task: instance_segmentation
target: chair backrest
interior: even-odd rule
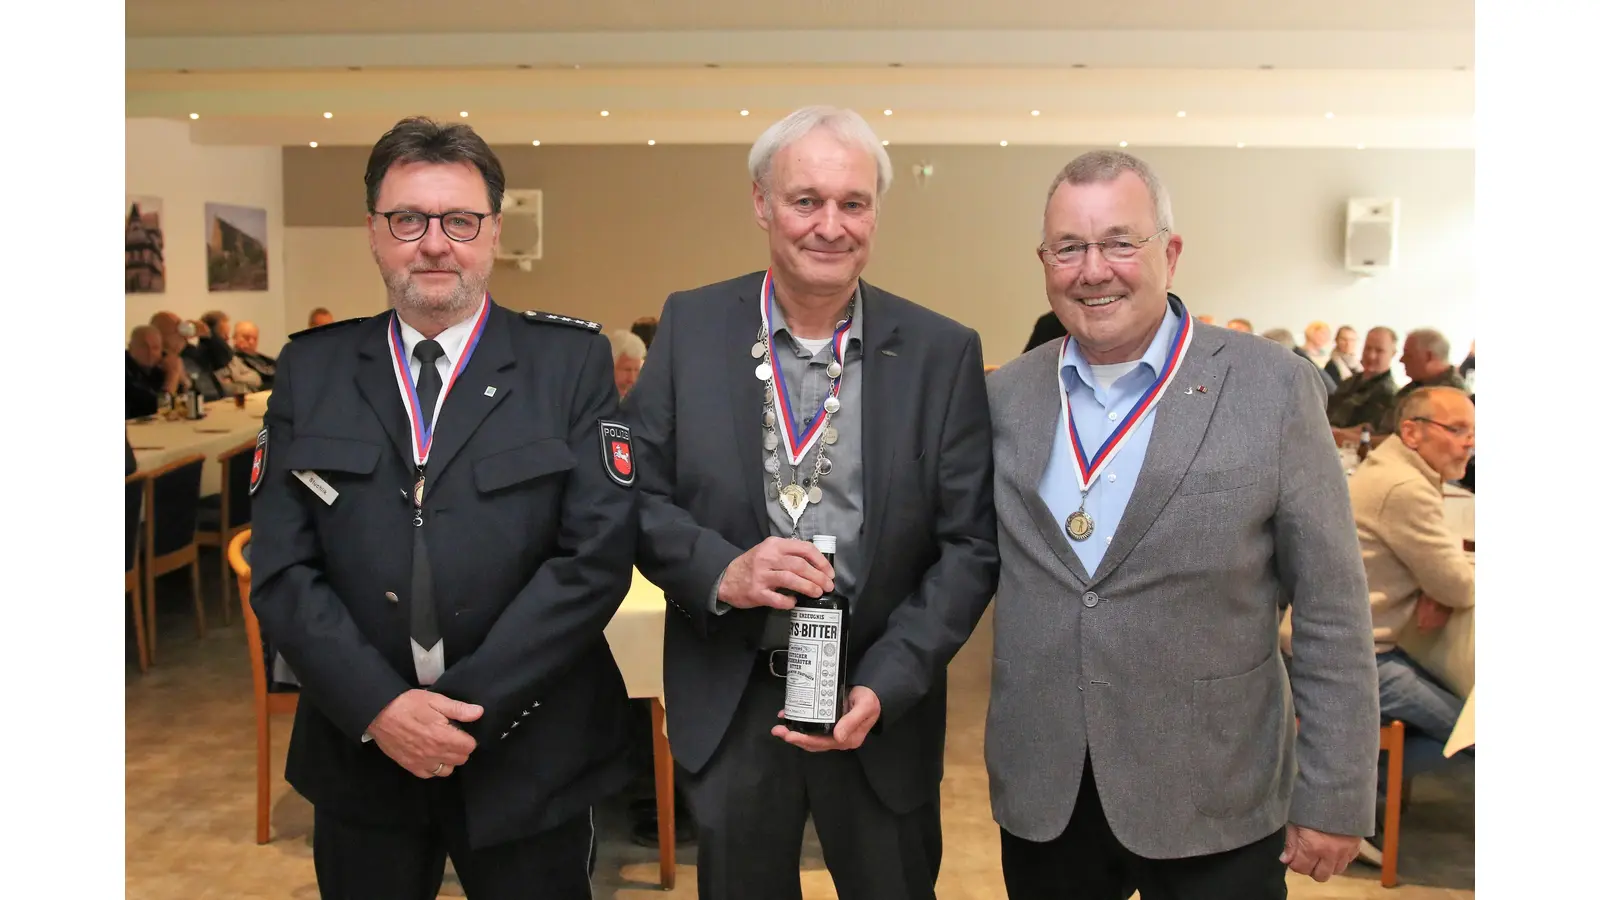
[[[226,512],[221,527],[229,529],[236,528],[249,524],[251,520],[251,508],[249,487],[256,443],[255,437],[250,440],[226,451],[218,456],[218,462],[222,467],[222,509]]]
[[[205,459],[204,455],[196,454],[172,462],[151,474],[151,506],[147,514],[152,521],[151,555],[158,557],[175,552],[194,543],[201,481]]]
[[[134,570],[137,557],[143,502],[148,479],[145,473],[136,472],[125,477],[126,525],[125,560],[125,572],[130,572]]]
[[[251,650],[250,659],[253,686],[258,697],[270,692],[298,692],[298,684],[277,682],[274,677],[275,652],[262,632],[250,601],[251,573],[249,554],[252,529],[246,528],[234,537],[226,551],[230,566],[235,571],[245,629],[247,649]]]

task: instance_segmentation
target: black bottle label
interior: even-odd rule
[[[838,719],[844,656],[843,610],[796,606],[791,613],[785,712],[785,718],[793,721],[832,724]]]

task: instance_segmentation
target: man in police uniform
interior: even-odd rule
[[[323,898],[434,899],[448,854],[469,898],[589,898],[593,803],[625,782],[626,692],[602,632],[629,587],[636,526],[629,431],[613,421],[617,404],[607,343],[595,324],[543,313],[517,314],[495,304],[485,291],[499,234],[504,175],[492,151],[470,128],[412,119],[399,122],[372,150],[366,175],[369,237],[393,310],[373,318],[340,322],[296,335],[282,354],[253,473],[253,602],[266,638],[295,671],[303,690],[289,752],[287,780],[315,805],[314,857]]]

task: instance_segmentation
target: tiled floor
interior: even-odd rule
[[[161,634],[157,666],[142,677],[130,663],[126,690],[127,896],[133,900],[198,900],[204,898],[281,898],[317,898],[309,840],[312,809],[280,780],[290,720],[275,721],[273,841],[264,847],[254,844],[254,730],[248,666],[237,614],[231,627],[219,627],[214,555],[202,556],[212,626],[204,640],[197,640],[182,574],[162,584]],[[997,832],[990,815],[982,756],[982,725],[988,690],[988,655],[992,638],[987,619],[951,667],[950,729],[943,794],[945,854],[938,887],[940,900],[1003,900]],[[1380,898],[1387,900],[1440,900],[1473,897],[1473,780],[1470,770],[1418,777],[1402,831],[1401,886],[1389,891],[1378,885],[1376,870],[1359,865],[1325,885],[1291,874],[1289,897],[1301,900]],[[594,896],[614,900],[659,897],[655,852],[628,841],[626,814],[620,803],[599,811],[601,846]],[[809,836],[802,866],[806,900],[837,900],[814,838]],[[693,845],[680,846],[677,897],[686,900],[696,897]],[[447,877],[441,897],[463,897],[460,887]]]

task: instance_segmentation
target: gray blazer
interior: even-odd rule
[[[1037,491],[1059,419],[1058,338],[1028,353],[987,377],[994,427],[995,496],[1002,566],[995,604],[995,652],[985,748],[994,817],[1010,833],[1039,842],[1060,836],[1073,813],[1087,748],[1109,824],[1122,844],[1147,859],[1186,857],[1235,849],[1269,835],[1288,822],[1332,833],[1371,835],[1376,794],[1378,710],[1375,661],[1365,579],[1344,476],[1328,429],[1316,372],[1271,341],[1195,322],[1192,346],[1147,426],[1154,429],[1134,491],[1098,572],[1088,575]],[[1280,600],[1292,600],[1296,613],[1293,691],[1277,643]]]

